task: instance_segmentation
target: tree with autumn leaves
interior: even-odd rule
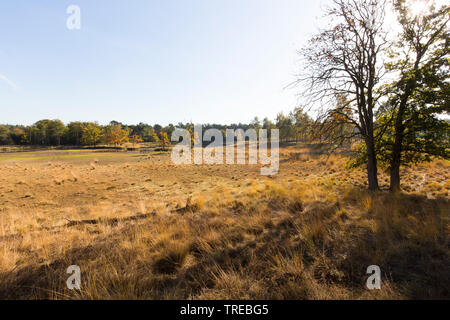
[[[167,150],[168,146],[169,148],[170,142],[168,136],[166,132],[162,131],[160,134],[160,143],[162,148],[166,150]]]
[[[308,45],[301,50],[301,54],[304,60],[305,68],[301,73],[297,82],[305,86],[304,95],[309,105],[318,105],[319,111],[325,119],[339,116],[345,118],[345,121],[352,124],[365,144],[367,158],[366,162],[369,190],[378,190],[378,173],[375,130],[376,126],[374,115],[379,103],[379,96],[377,92],[383,72],[383,65],[379,58],[388,45],[384,28],[385,0],[374,1],[358,0],[334,0],[332,5],[326,12],[331,24],[311,39]],[[346,97],[344,106],[338,102],[339,97]],[[351,108],[351,112],[346,111]]]
[[[110,125],[105,128],[105,142],[108,144],[116,146],[116,147],[125,143],[129,141],[129,134],[127,130],[124,130],[120,124],[113,124],[115,125]]]
[[[427,160],[437,156],[449,159],[449,121],[442,117],[450,112],[449,85],[450,64],[449,57],[449,27],[450,5],[437,6],[432,0],[421,14],[413,13],[411,9],[411,1],[399,0],[333,0],[333,5],[328,9],[329,25],[312,38],[308,46],[301,50],[305,68],[297,82],[307,86],[304,94],[309,104],[317,107],[319,122],[325,132],[332,132],[331,139],[336,142],[357,138],[362,141],[359,158],[367,167],[369,190],[378,190],[378,164],[387,166],[391,176],[391,191],[400,191],[400,166],[411,162]],[[391,4],[397,17],[399,33],[392,28],[386,28],[385,12]],[[354,130],[333,130],[341,124]]]

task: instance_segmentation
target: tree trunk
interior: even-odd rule
[[[397,192],[401,190],[400,179],[400,170],[402,147],[403,139],[403,135],[404,129],[401,121],[397,121],[396,125],[395,136],[395,141],[394,143],[392,157],[390,165],[390,191]],[[399,114],[398,119],[403,119],[403,110],[400,110]]]
[[[377,173],[377,162],[374,143],[373,140],[369,139],[366,141],[367,153],[368,157],[367,170],[368,176],[369,190],[374,191],[378,190],[379,188]]]
[[[390,173],[390,190],[394,192],[397,192],[401,190],[400,183],[400,167],[399,165],[397,166],[391,166]]]
[[[424,52],[418,52],[416,58],[414,66],[414,77],[408,80],[405,90],[400,100],[397,117],[395,121],[395,140],[394,144],[392,157],[390,165],[390,190],[393,192],[397,192],[401,190],[400,177],[400,169],[402,152],[403,142],[405,130],[404,120],[405,114],[407,110],[407,106],[408,100],[417,85],[417,73],[419,69],[419,64],[423,56]]]
[[[402,98],[395,123],[395,138],[390,166],[390,190],[393,192],[397,192],[401,190],[400,181],[400,169],[402,149],[405,127],[403,123],[406,110],[407,98],[411,91],[409,86],[408,86],[405,94]]]

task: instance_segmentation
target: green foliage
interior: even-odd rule
[[[62,144],[67,131],[67,127],[59,120],[51,120],[46,119],[36,122],[34,125],[21,130],[12,131],[17,141],[20,136],[23,142],[35,145],[57,146]]]
[[[87,124],[83,125],[83,129],[81,141],[84,145],[96,146],[97,144],[104,135],[104,131],[102,127],[96,123],[85,123]]]
[[[402,0],[396,0],[394,4],[402,29],[399,35],[396,45],[392,47],[391,55],[392,59],[388,65],[389,70],[398,73],[399,77],[386,86],[387,106],[378,117],[378,122],[386,128],[381,132],[378,147],[382,152],[383,161],[388,162],[397,172],[400,164],[416,163],[422,161],[429,161],[434,157],[449,158],[449,121],[444,118],[450,111],[450,92],[449,79],[450,65],[449,54],[450,35],[448,25],[450,18],[450,7],[447,5],[439,8],[432,6],[427,9],[419,16],[413,16],[407,3]]]
[[[88,123],[76,122],[70,122],[67,127],[66,142],[69,144],[73,145],[77,145],[77,146],[81,144],[83,129],[87,124]]]
[[[277,116],[276,121],[276,126],[280,131],[280,140],[286,142],[290,140],[291,138],[295,136],[295,132],[293,120],[291,117],[287,116],[286,117],[283,113],[279,113]]]
[[[436,158],[450,159],[450,121],[445,119],[440,119],[433,114],[428,114],[416,112],[408,117],[408,125],[404,133],[404,137],[402,145],[402,151],[401,164],[406,166],[423,162],[429,162]],[[376,143],[377,159],[380,167],[386,170],[389,169],[392,160],[394,140],[394,127],[391,120],[393,115],[385,113],[378,117],[377,123],[386,131]],[[357,156],[349,161],[349,167],[358,167],[367,163],[367,155],[365,143],[359,143],[354,146]],[[380,128],[376,133],[380,133]]]
[[[0,144],[5,145],[12,144],[12,140],[10,135],[10,131],[7,127],[3,126],[0,125]]]

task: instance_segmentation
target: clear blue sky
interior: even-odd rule
[[[44,118],[66,121],[98,121],[103,124],[115,120],[130,124],[142,122],[163,124],[192,121],[196,123],[218,123],[249,122],[254,116],[274,118],[279,111],[289,111],[296,106],[296,90],[284,90],[285,86],[295,79],[298,58],[297,51],[317,28],[316,18],[321,16],[320,8],[324,1],[307,0],[75,0],[13,0],[0,2],[0,123],[29,124]],[[67,7],[73,3],[81,8],[81,30],[66,29]]]

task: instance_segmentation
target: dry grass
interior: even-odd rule
[[[92,153],[56,155],[49,153],[42,156],[9,154],[0,158],[0,298],[41,299],[379,299],[449,298],[449,183],[450,168],[447,161],[438,161],[403,170],[405,193],[395,196],[384,191],[374,194],[365,191],[365,172],[360,169],[345,169],[346,158],[338,156],[327,157],[294,147],[282,149],[280,173],[272,178],[260,176],[258,166],[172,166],[168,154],[160,153],[149,156],[132,153]],[[379,265],[383,273],[382,291],[368,291],[365,287],[366,267],[373,264]],[[79,292],[66,289],[66,268],[73,264],[80,265],[82,274],[82,287]],[[380,180],[383,187],[387,187],[387,177],[382,172]]]

